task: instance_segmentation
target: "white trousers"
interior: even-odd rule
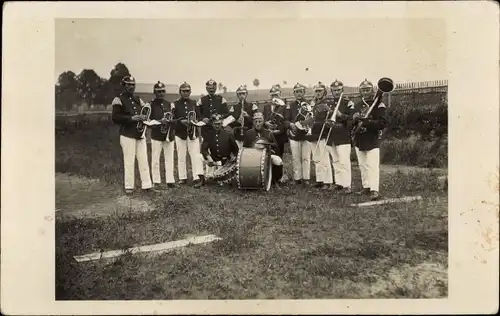
[[[122,149],[124,166],[124,185],[125,189],[135,189],[135,160],[137,159],[142,189],[148,189],[152,187],[152,184],[150,175],[147,151],[147,143],[145,138],[138,140],[120,135],[120,144]]]
[[[152,150],[152,177],[153,183],[157,184],[161,184],[160,165],[160,157],[162,152],[164,153],[165,181],[167,183],[175,183],[174,172],[174,156],[175,142],[159,141],[153,139],[151,140]]]
[[[351,188],[351,162],[350,158],[351,150],[351,144],[343,144],[345,145],[333,146],[327,146],[332,162],[333,171],[335,176],[335,184],[340,185],[344,187]]]
[[[290,139],[289,141],[291,150],[293,170],[293,176],[294,180],[302,180],[300,179],[309,180],[310,178],[310,174],[311,152],[311,143],[308,141],[297,141]]]
[[[178,163],[178,172],[179,180],[187,180],[187,161],[186,159],[188,153],[191,161],[192,176],[193,180],[199,180],[199,175],[203,175],[203,158],[200,151],[200,143],[199,138],[192,140],[188,137],[185,141],[175,135],[175,141],[177,149]]]
[[[311,151],[314,158],[319,156],[323,150],[323,154],[319,162],[315,163],[315,167],[316,181],[318,182],[322,182],[326,184],[332,184],[333,182],[332,167],[330,161],[330,159],[327,148],[325,148],[326,143],[326,139],[322,139],[318,142],[311,142]],[[316,153],[315,150],[316,148],[318,148]]]
[[[379,148],[375,148],[371,150],[367,151],[360,151],[357,147],[355,148],[359,166],[361,173],[362,184],[363,188],[370,188],[370,190],[379,191],[379,176],[380,152]]]

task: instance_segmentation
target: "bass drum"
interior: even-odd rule
[[[238,188],[243,190],[247,189],[252,190],[260,190],[269,191],[271,187],[272,173],[272,164],[270,152],[267,148],[260,149],[256,148],[244,148],[246,147],[240,149],[237,159],[237,173],[236,177]]]

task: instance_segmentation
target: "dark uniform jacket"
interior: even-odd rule
[[[273,145],[271,145],[271,153],[276,155],[280,155],[279,148],[276,140],[273,133],[267,129],[263,128],[259,131],[258,131],[254,128],[245,132],[243,143],[243,147],[247,147],[251,148],[255,146],[256,141],[260,139],[264,139],[271,143],[273,143]]]
[[[316,142],[320,139],[326,139],[328,132],[328,128],[326,127],[324,128],[322,134],[321,131],[326,120],[327,116],[331,115],[330,110],[330,106],[325,97],[324,99],[320,100],[313,100],[313,115],[314,121],[311,132],[312,134],[311,136],[307,136],[307,139],[312,142]],[[321,133],[321,137],[320,138],[320,133]]]
[[[223,129],[219,131],[215,131],[209,135],[209,137],[203,139],[201,150],[202,155],[206,160],[210,155],[214,161],[224,161],[230,158],[231,153],[232,155],[237,156],[239,148],[233,136],[229,133]]]
[[[168,133],[169,137],[169,141],[174,141],[175,137],[175,123],[170,123],[166,125],[155,125],[151,126],[151,139],[159,141],[165,141]],[[164,113],[170,112],[172,107],[171,103],[163,99],[154,99],[150,102],[152,110],[150,119],[160,121],[164,117]],[[162,126],[164,130],[164,134],[162,131]]]
[[[141,139],[143,132],[137,129],[138,124],[144,126],[144,124],[136,121],[132,121],[132,116],[141,114],[140,113],[145,104],[139,97],[134,95],[127,92],[123,92],[112,101],[112,120],[115,124],[120,125],[119,134],[126,137],[137,139]]]
[[[347,97],[343,96],[338,110],[341,114],[340,117],[336,116],[336,122],[335,126],[331,130],[330,136],[327,140],[327,145],[332,146],[337,146],[341,145],[350,144],[351,142],[350,132],[352,127],[352,116],[354,112],[354,103],[350,100]],[[330,103],[331,111],[332,116],[334,111],[338,101],[338,99],[333,99]],[[325,129],[329,131],[328,125]]]
[[[301,109],[300,103],[303,102],[308,102],[304,100],[295,100],[286,106],[285,113],[285,124],[288,130],[290,127],[291,123],[296,123],[296,118],[299,112],[300,107]],[[288,136],[290,140],[301,141],[305,141],[306,137],[307,131],[297,130],[296,135],[294,136]],[[302,115],[299,119],[299,121],[303,120],[303,119]]]
[[[280,114],[284,117],[285,117],[285,113],[286,105],[280,106],[273,105],[272,102],[269,102],[264,105],[263,113],[264,119],[266,122],[271,120],[273,111]],[[285,143],[288,139],[287,134],[287,127],[285,122],[285,118],[281,119],[277,118],[277,128],[276,128],[279,132],[274,134],[275,138],[277,142]]]
[[[251,129],[253,126],[253,114],[258,111],[258,105],[245,101],[239,102],[231,106],[229,110],[229,114],[235,118],[235,121],[229,125],[232,129],[237,128],[234,132],[235,139],[243,142],[243,137],[240,129],[241,125],[240,118],[241,120],[242,110],[246,112],[249,115],[244,117],[243,127],[243,136],[245,131]]]
[[[187,115],[189,111],[195,111],[198,119],[200,117],[196,103],[193,99],[187,98],[188,99],[179,98],[171,104],[173,114],[175,122],[175,135],[181,139],[186,140],[188,136],[188,126],[186,126],[179,121],[187,119]],[[189,128],[194,132],[190,135],[189,135],[191,139],[194,139],[200,135],[199,131],[199,127],[191,125]]]
[[[381,101],[377,108],[374,108],[370,114],[367,121],[364,122],[361,129],[354,137],[354,144],[359,150],[366,151],[376,148],[379,148],[382,131],[387,125],[386,114],[386,105]],[[355,106],[354,111],[361,114],[363,117],[369,107],[373,102],[373,100],[364,100],[370,105],[366,105],[361,99]]]
[[[197,118],[199,122],[206,118],[211,119],[213,114],[221,114],[222,118],[226,118],[229,114],[229,110],[226,99],[220,95],[215,94],[213,95],[207,95],[203,96],[198,100],[196,104],[199,109],[199,115]],[[213,129],[210,123],[209,124],[201,128],[201,137],[207,137],[209,133],[213,132]]]

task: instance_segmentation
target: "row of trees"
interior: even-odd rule
[[[116,94],[121,88],[121,80],[130,73],[126,65],[122,63],[118,63],[110,72],[109,78],[101,78],[93,69],[83,69],[78,75],[71,71],[66,71],[60,74],[55,87],[56,110],[69,110],[73,105],[82,103],[91,104],[110,104]]]
[[[129,70],[126,65],[118,62],[110,72],[109,78],[102,78],[92,69],[84,69],[78,75],[69,70],[59,74],[58,81],[55,86],[55,100],[57,110],[69,110],[75,105],[85,103],[89,105],[96,104],[110,104],[115,95],[122,88],[120,86],[122,78],[130,74]],[[218,88],[221,92],[226,93],[229,88],[219,81]],[[260,85],[259,79],[253,79],[253,86],[258,89]],[[286,80],[282,83],[286,84]]]

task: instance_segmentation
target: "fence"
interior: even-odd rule
[[[394,91],[384,95],[383,100],[389,107],[393,104],[395,100],[403,100],[404,103],[409,103],[414,104],[418,100],[423,93],[429,96],[424,99],[441,99],[447,97],[448,85],[448,80],[437,80],[433,81],[396,83]],[[89,115],[110,114],[112,109],[111,105],[84,105],[76,107],[73,111],[56,111],[56,117],[74,117],[82,115]],[[248,100],[257,104],[261,110],[264,104],[268,102],[267,95],[263,90],[255,91],[250,90]],[[354,101],[359,101],[359,87],[346,87],[348,91],[344,94]],[[237,101],[235,92],[222,94],[229,103]],[[284,102],[290,102],[295,99],[290,91],[287,95],[283,95]],[[309,88],[305,99],[309,100],[313,97]],[[193,95],[192,98],[197,99],[199,95]],[[331,98],[330,94],[327,98]],[[433,103],[434,101],[429,101]]]

